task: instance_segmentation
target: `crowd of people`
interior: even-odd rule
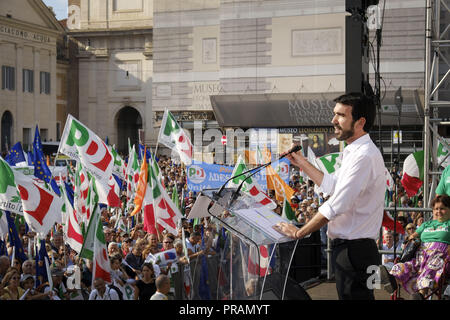
[[[182,219],[182,227],[176,235],[164,231],[158,235],[146,233],[141,215],[125,217],[119,215],[120,209],[102,208],[101,217],[111,269],[111,285],[100,278],[92,279],[92,260],[79,257],[76,251],[65,244],[62,226],[57,224],[45,241],[46,250],[50,260],[51,282],[36,273],[35,247],[28,245],[35,235],[22,224],[17,225],[18,234],[28,260],[22,262],[16,257],[12,262],[13,249],[6,240],[7,255],[0,256],[0,300],[40,300],[44,299],[63,300],[121,300],[125,295],[132,300],[173,299],[173,284],[171,280],[171,273],[176,264],[184,264],[205,254],[214,255],[218,253],[215,248],[220,235],[218,227],[208,219],[194,220]],[[289,184],[294,191],[290,204],[295,213],[297,224],[304,224],[311,220],[328,197],[317,190],[311,180],[304,181],[298,171],[292,171]],[[175,190],[178,195],[184,217],[187,217],[196,199],[195,193],[188,191],[185,169],[164,156],[159,159],[159,165],[164,177],[164,185],[170,197]],[[394,241],[398,244],[398,250],[402,250],[404,241],[424,223],[425,218],[422,212],[408,211],[397,211],[397,219],[402,225],[405,232],[394,235],[391,231],[384,228],[379,243],[379,249],[392,250]],[[393,170],[392,174],[396,185],[395,192],[386,192],[386,205],[391,207],[397,202],[397,207],[422,207],[421,193],[412,198],[407,196],[401,184],[401,172]],[[157,254],[174,248],[177,255],[176,262],[161,266],[149,258]],[[79,268],[81,276],[80,288],[70,288],[66,280],[76,271],[75,265]],[[322,246],[322,265],[326,265],[325,247],[327,242],[325,225],[320,231]],[[269,189],[268,194],[277,204],[276,212],[281,215],[283,208],[283,202],[276,199],[274,191]],[[384,254],[382,263],[390,269],[394,266],[394,256]],[[183,244],[184,237],[187,250],[187,257]],[[123,219],[123,224],[118,223],[117,219]],[[126,191],[122,197],[126,203]],[[202,239],[202,227],[206,236]],[[128,293],[124,287],[132,288]],[[127,226],[119,229],[118,225]],[[202,241],[207,244],[201,246]]]

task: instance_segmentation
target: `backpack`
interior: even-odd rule
[[[114,284],[110,284],[106,286],[109,288],[110,291],[112,289],[116,291],[119,297],[119,300],[124,300],[123,297],[123,293],[118,287],[113,285]],[[108,294],[109,296],[109,292],[108,290]]]

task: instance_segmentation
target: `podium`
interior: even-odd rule
[[[224,188],[219,195],[217,189],[206,189],[200,192],[188,218],[211,217],[213,222],[227,230],[227,236],[222,238],[217,274],[217,285],[212,295],[212,299],[223,300],[310,300],[309,296],[301,286],[288,276],[290,267],[298,240],[294,240],[276,231],[272,226],[281,221],[290,222],[256,201],[251,197],[245,194],[241,194],[232,201],[236,188]],[[294,244],[294,250],[286,256],[286,250],[280,250],[280,246],[286,243]],[[279,256],[282,251],[284,256]]]

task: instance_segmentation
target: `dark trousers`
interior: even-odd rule
[[[374,300],[374,296],[373,289],[369,289],[367,285],[367,279],[371,274],[367,272],[367,268],[372,265],[380,265],[381,259],[375,241],[371,239],[344,240],[336,239],[332,241],[332,262],[334,266],[334,271],[335,275],[337,292],[340,300]]]

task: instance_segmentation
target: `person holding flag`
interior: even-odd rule
[[[297,166],[305,172],[323,192],[331,195],[330,199],[323,203],[318,212],[309,222],[299,229],[294,225],[286,223],[279,223],[274,227],[279,231],[295,239],[300,239],[328,224],[327,236],[331,239],[333,252],[332,257],[332,263],[335,267],[336,286],[339,299],[344,300],[357,299],[374,300],[373,290],[369,289],[366,282],[369,276],[366,269],[372,265],[379,265],[380,257],[375,240],[378,238],[383,215],[386,182],[384,174],[384,162],[380,152],[370,138],[368,133],[373,124],[375,117],[375,107],[372,99],[360,93],[349,93],[335,99],[334,116],[331,121],[335,129],[336,138],[347,143],[343,153],[343,158],[341,168],[333,174],[323,173],[312,164],[299,152],[293,153],[287,156],[293,165]]]

